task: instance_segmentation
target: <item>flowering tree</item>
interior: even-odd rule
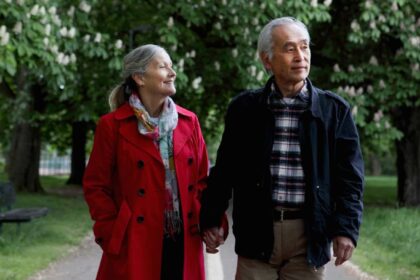
[[[341,1],[337,0],[333,2],[330,13],[333,21],[328,25],[319,25],[316,30],[321,37],[315,44],[324,49],[321,55],[326,66],[320,75],[328,76],[340,93],[354,105],[353,112],[360,130],[365,150],[377,154],[389,153],[392,144],[396,142],[398,179],[398,200],[401,205],[420,205],[420,102],[419,85],[420,75],[419,71],[420,55],[419,19],[420,7],[418,1]]]
[[[24,0],[5,0],[0,3],[0,77],[3,106],[8,106],[7,119],[12,127],[9,157],[7,161],[7,171],[10,179],[18,189],[26,189],[32,191],[41,191],[38,172],[42,130],[54,121],[56,131],[66,131],[66,122],[75,122],[88,118],[93,109],[84,100],[84,95],[93,90],[92,84],[102,78],[105,72],[111,77],[113,70],[120,67],[119,59],[121,42],[110,42],[109,35],[99,33],[93,28],[92,19],[89,14],[96,1],[87,2],[83,1],[74,6],[73,1],[47,0],[42,1]]]

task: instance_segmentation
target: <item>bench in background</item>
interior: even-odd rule
[[[12,182],[0,182],[0,232],[1,234],[2,224],[5,223],[16,223],[18,231],[20,227],[20,223],[29,222],[33,219],[41,217],[46,216],[48,212],[48,208],[43,207],[33,208],[18,208],[12,209],[12,207],[15,202],[16,198],[16,194]]]

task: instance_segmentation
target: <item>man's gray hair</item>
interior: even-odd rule
[[[280,26],[293,24],[301,28],[307,34],[308,43],[310,43],[310,36],[306,25],[302,22],[292,17],[282,17],[270,21],[261,31],[258,40],[258,55],[264,53],[268,55],[269,59],[271,60],[273,56],[273,40],[272,33],[274,28]]]

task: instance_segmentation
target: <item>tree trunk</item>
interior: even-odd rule
[[[13,128],[11,145],[8,154],[6,166],[6,171],[10,180],[14,185],[17,190],[24,190],[30,192],[42,192],[44,191],[40,183],[39,169],[41,145],[40,124],[31,118],[37,113],[43,113],[45,106],[45,98],[46,92],[41,84],[35,83],[28,87],[30,81],[26,69],[21,69],[18,75],[17,81],[16,102],[17,105],[14,113],[17,118]]]
[[[411,108],[400,108],[394,115],[396,126],[404,135],[402,139],[396,142],[397,156],[398,188],[398,203],[402,206],[420,206],[420,107],[413,107]]]
[[[39,172],[40,150],[40,132],[38,127],[33,126],[26,122],[15,124],[13,131],[11,147],[9,153],[7,163],[7,171],[9,179],[17,190],[25,190],[31,192],[43,192],[40,182]]]
[[[372,176],[380,176],[382,173],[382,169],[381,162],[377,155],[373,154],[370,154],[369,157],[370,165]]]
[[[71,173],[70,177],[67,182],[67,184],[82,185],[82,181],[85,169],[86,159],[86,154],[85,150],[87,137],[87,123],[83,121],[72,122],[72,141],[71,164]]]

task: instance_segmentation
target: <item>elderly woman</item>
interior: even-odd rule
[[[203,249],[198,224],[200,204],[199,195],[204,187],[208,169],[207,153],[198,120],[195,114],[175,104],[171,97],[176,92],[175,81],[176,75],[169,55],[162,47],[155,45],[145,45],[135,49],[124,57],[123,82],[110,93],[109,100],[112,112],[100,118],[96,129],[93,148],[85,174],[83,187],[85,196],[94,224],[93,229],[96,242],[101,246],[103,253],[98,273],[96,279],[183,280],[197,280],[204,279]]]

